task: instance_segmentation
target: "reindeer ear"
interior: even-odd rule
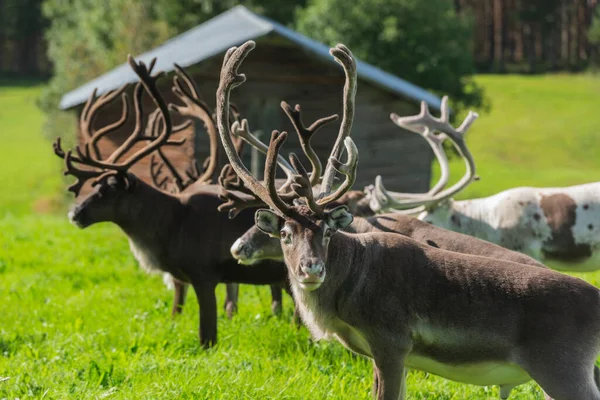
[[[336,207],[328,212],[326,222],[328,226],[332,229],[336,230],[343,229],[349,226],[353,221],[353,216],[349,211],[347,206],[342,205],[337,207]]]
[[[279,233],[281,225],[281,218],[276,214],[270,210],[266,209],[258,209],[255,214],[255,223],[258,229],[272,237],[279,237]]]

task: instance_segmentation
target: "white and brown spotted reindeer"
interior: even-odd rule
[[[439,227],[479,238],[513,250],[522,252],[543,262],[552,268],[571,271],[587,271],[600,269],[600,182],[560,188],[545,188],[521,187],[510,189],[489,197],[458,201],[452,200],[453,196],[476,179],[475,166],[472,157],[465,145],[458,146],[470,124],[477,116],[471,112],[463,125],[455,130],[448,122],[448,105],[446,97],[442,105],[442,114],[439,119],[431,115],[426,104],[422,102],[421,113],[415,116],[402,117],[392,114],[390,119],[400,127],[427,137],[450,138],[467,165],[465,174],[457,184],[438,193],[409,194],[387,191],[382,182],[382,178],[378,175],[374,188],[370,191],[371,209],[380,212],[396,210],[409,214],[418,214],[418,218]],[[443,169],[448,169],[447,158],[438,158]]]
[[[331,182],[322,182],[323,192],[314,197],[307,172],[294,155],[290,158],[297,174],[292,185],[297,200],[281,197],[274,183],[275,159],[288,134],[273,131],[266,162],[264,184],[251,175],[235,151],[229,130],[229,100],[231,90],[245,82],[246,77],[237,70],[255,44],[249,40],[241,46],[229,49],[224,57],[217,97],[217,118],[220,137],[233,169],[248,188],[270,208],[256,212],[256,224],[267,234],[279,238],[292,289],[303,319],[316,338],[335,338],[348,348],[373,360],[376,378],[374,387],[376,397],[381,400],[405,399],[405,368],[419,369],[457,381],[479,385],[500,385],[502,398],[508,398],[511,388],[533,379],[555,400],[600,400],[595,362],[600,346],[600,290],[583,281],[545,268],[525,267],[521,264],[438,249],[397,234],[377,232],[354,234],[342,232],[354,219],[345,206],[327,209],[328,205],[348,191],[354,182],[358,160],[358,151],[349,136],[352,120],[342,124],[340,133],[348,155],[346,163],[339,162],[340,153],[335,146],[327,165],[345,177],[338,189],[330,190]],[[354,64],[353,56],[345,46],[339,44],[330,52],[341,65]],[[355,89],[346,81],[345,92]]]

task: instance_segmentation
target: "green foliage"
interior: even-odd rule
[[[105,1],[87,0],[45,0],[43,10],[45,17],[52,22],[46,33],[49,49],[49,56],[54,64],[54,76],[40,98],[40,107],[47,115],[45,130],[48,137],[64,136],[71,137],[75,126],[74,115],[58,112],[58,105],[61,97],[67,92],[106,72],[125,61],[128,54],[138,55],[163,43],[168,39],[193,27],[238,4],[243,4],[257,12],[273,18],[284,24],[291,23],[295,8],[304,4],[305,0],[282,2],[274,0],[227,0],[223,1],[217,0],[109,0]]]
[[[49,55],[54,65],[54,76],[40,98],[40,106],[48,115],[46,132],[49,137],[62,136],[69,136],[75,126],[73,117],[59,112],[58,107],[61,96],[68,91],[103,73],[126,60],[127,54],[139,54],[163,42],[173,34],[172,29],[162,21],[156,19],[155,2],[150,0],[139,1],[119,0],[96,1],[92,0],[46,0],[43,9],[44,14],[52,23],[46,34],[49,48]]]
[[[455,109],[464,106],[477,107],[482,105],[483,99],[482,89],[472,79],[474,68],[470,49],[472,38],[472,22],[469,17],[458,15],[451,0],[358,0],[350,3],[345,0],[312,0],[306,9],[299,11],[297,25],[298,30],[308,36],[331,45],[340,42],[345,44],[361,59],[418,85],[449,96],[455,103]]]
[[[0,5],[0,71],[6,71],[18,75],[22,75],[42,72],[46,68],[38,60],[35,47],[39,42],[47,25],[47,21],[42,17],[41,8],[42,0],[1,0]]]

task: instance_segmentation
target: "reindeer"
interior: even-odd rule
[[[391,232],[407,236],[426,244],[446,250],[507,260],[530,266],[545,267],[543,264],[528,256],[470,236],[448,231],[419,220],[413,217],[399,213],[393,213],[361,218],[362,215],[372,215],[373,211],[364,205],[370,201],[370,197],[359,191],[349,191],[332,204],[333,207],[345,204],[353,215],[359,215],[345,231],[351,233],[384,232]],[[251,265],[266,259],[283,261],[283,256],[280,240],[264,234],[256,225],[251,228],[232,245],[231,250],[232,255],[241,263]],[[435,195],[443,189],[449,179],[449,169],[448,162],[443,149],[443,142],[447,137],[462,148],[467,148],[463,136],[455,135],[451,129],[447,136],[443,134],[431,135],[429,130],[421,134],[428,141],[440,163],[442,171],[439,181],[427,194]],[[313,171],[312,177],[318,177],[322,167],[317,157],[311,159]],[[298,116],[297,121],[294,125],[296,132],[300,135],[304,128]],[[313,178],[310,183],[314,190],[318,188],[319,179]],[[292,108],[282,101],[282,107],[287,113]],[[306,154],[315,153],[310,147],[303,149]],[[346,71],[347,75],[355,79],[351,71]],[[252,201],[251,205],[256,206],[256,201]],[[305,146],[310,146],[310,142],[306,142]],[[447,98],[443,104],[447,105]],[[298,104],[295,109],[300,110]],[[443,110],[448,110],[444,105]],[[349,102],[348,98],[343,101]]]
[[[501,397],[506,399],[513,387],[533,379],[540,384],[548,397],[557,400],[600,400],[597,376],[600,372],[594,365],[600,345],[600,293],[597,288],[581,280],[544,268],[524,268],[521,264],[439,249],[398,234],[376,232],[357,234],[342,232],[354,220],[345,205],[327,210],[327,205],[341,197],[351,187],[356,175],[358,152],[350,136],[353,111],[345,110],[337,141],[343,143],[348,154],[346,163],[339,160],[340,149],[334,145],[326,168],[342,173],[344,180],[337,189],[331,190],[332,175],[325,174],[320,195],[314,197],[306,170],[294,155],[289,158],[297,174],[291,186],[301,204],[294,204],[277,192],[274,181],[276,158],[287,136],[285,132],[273,131],[266,163],[264,184],[254,178],[234,151],[228,124],[228,106],[231,90],[245,82],[245,75],[238,73],[239,66],[255,45],[251,40],[241,46],[229,49],[224,58],[217,95],[217,120],[220,137],[232,167],[246,186],[270,208],[256,211],[256,224],[264,232],[280,239],[292,289],[303,319],[316,338],[335,338],[350,349],[373,360],[375,375],[375,395],[380,400],[405,399],[405,368],[419,369],[457,381],[479,385],[499,385]],[[345,46],[338,45],[329,52],[347,71],[355,68],[353,56]],[[345,97],[354,95],[357,83],[347,77],[344,89]]]
[[[177,281],[192,284],[200,305],[199,334],[201,344],[205,347],[217,343],[217,320],[215,288],[218,283],[283,284],[287,278],[283,263],[267,262],[254,270],[239,265],[231,256],[229,250],[230,244],[253,224],[253,209],[244,210],[232,221],[216,209],[223,203],[220,197],[221,185],[202,185],[199,190],[189,193],[171,194],[155,188],[139,179],[128,170],[139,160],[165,146],[178,145],[182,142],[170,137],[183,126],[172,126],[170,112],[155,83],[162,74],[151,75],[154,61],[148,66],[141,62],[137,64],[130,56],[129,63],[140,79],[133,92],[136,123],[132,133],[123,144],[103,160],[97,145],[98,140],[111,130],[123,125],[128,113],[128,102],[123,88],[103,95],[95,102],[93,95],[84,108],[82,119],[88,126],[81,130],[87,135],[85,144],[76,148],[76,152],[62,150],[59,137],[54,144],[54,152],[64,160],[66,173],[78,179],[68,190],[78,195],[85,182],[90,182],[94,190],[79,201],[69,214],[70,220],[81,229],[100,222],[116,223],[130,239],[134,253],[142,266],[153,271],[170,273]],[[95,113],[105,104],[121,94],[124,113],[119,121],[93,132],[91,128]],[[160,111],[156,119],[157,129],[144,129],[144,117],[141,100],[145,90]],[[140,145],[137,151],[125,158],[126,153],[136,145]],[[182,303],[184,298],[176,299],[174,307]],[[156,132],[150,136],[145,135],[149,130]]]
[[[173,164],[166,156],[160,146],[152,156],[149,168],[152,182],[156,187],[174,194],[179,193],[192,194],[213,182],[213,176],[219,164],[219,148],[218,135],[212,112],[207,104],[202,99],[199,88],[191,77],[179,65],[175,64],[176,73],[173,79],[173,93],[184,105],[172,105],[173,110],[181,116],[197,120],[204,125],[209,138],[209,154],[203,163],[202,172],[196,160],[185,172],[185,177],[181,176]],[[175,296],[172,311],[173,316],[182,312],[187,292],[188,284],[175,279],[168,273],[163,273],[163,280],[168,287],[174,289]],[[239,284],[229,283],[226,287],[226,296],[224,306],[227,316],[230,320],[237,309],[239,293]],[[282,289],[280,285],[271,285],[272,303],[272,310],[277,316],[282,312]],[[146,137],[157,136],[160,109],[156,109],[148,118]],[[145,257],[138,257],[141,253],[135,248],[135,244],[130,239],[130,248],[140,264],[145,261]],[[242,138],[238,134],[235,146],[237,151],[240,155],[243,149],[246,137]],[[232,119],[238,121],[240,117],[236,108],[232,105]],[[222,176],[227,180],[232,180],[233,176]],[[163,167],[168,173],[165,177]]]
[[[452,197],[476,179],[474,160],[463,142],[459,147],[453,139],[457,149],[466,162],[466,173],[457,184],[439,193],[413,194],[409,197],[405,194],[387,191],[379,175],[376,179],[375,188],[370,193],[370,205],[376,211],[400,209],[404,213],[417,213],[419,219],[446,229],[477,237],[510,249],[522,252],[556,269],[571,271],[590,271],[600,268],[598,261],[600,245],[600,182],[561,188],[542,188],[522,187],[510,189],[489,197],[455,202]],[[441,118],[436,118],[431,115],[426,104],[422,102],[421,111],[417,116],[402,117],[392,114],[391,119],[401,128],[427,136],[436,136],[434,131],[443,132],[438,139],[444,140],[445,136],[462,137],[477,115],[471,112],[461,127],[454,129],[448,122],[448,104],[447,97],[443,100]],[[442,168],[448,170],[448,163],[445,157],[439,160]]]

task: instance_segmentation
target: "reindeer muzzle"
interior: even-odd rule
[[[325,268],[323,262],[315,262],[313,263],[303,263],[300,268],[302,275],[296,279],[302,288],[302,289],[310,291],[317,289],[323,282],[325,278]]]
[[[241,239],[237,239],[231,247],[230,251],[233,257],[233,258],[237,260],[239,264],[250,265],[254,264],[257,260],[262,254],[261,250],[255,250]]]

